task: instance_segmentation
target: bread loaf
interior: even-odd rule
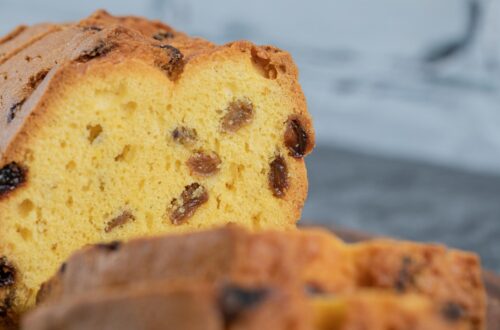
[[[120,287],[125,288],[140,283],[187,280],[194,283],[201,282],[217,283],[224,280],[254,286],[271,285],[284,288],[293,287],[315,295],[330,294],[347,294],[364,290],[376,289],[396,294],[419,294],[435,302],[438,310],[451,311],[455,324],[466,324],[468,329],[480,329],[484,326],[486,305],[479,260],[474,254],[446,248],[442,246],[391,240],[377,240],[354,244],[346,244],[326,231],[318,229],[284,231],[268,231],[253,233],[235,226],[203,232],[136,240],[122,244],[100,245],[89,247],[73,255],[48,282],[43,285],[38,297],[40,303],[56,301],[81,295],[87,292],[99,291]]]
[[[187,232],[234,222],[249,228],[293,228],[300,215],[307,191],[307,177],[303,158],[314,146],[314,134],[303,94],[297,80],[297,69],[289,54],[272,46],[257,46],[244,40],[220,46],[179,32],[162,23],[134,17],[114,17],[100,10],[88,18],[73,24],[45,24],[18,28],[0,40],[0,268],[0,318],[6,322],[33,304],[37,289],[71,252],[89,243],[171,232]]]

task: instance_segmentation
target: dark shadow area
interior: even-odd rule
[[[310,185],[310,192],[303,215],[304,223],[331,224],[399,238],[444,243],[454,247],[475,251],[481,255],[485,267],[500,271],[500,176],[470,173],[444,167],[353,152],[338,148],[320,145],[307,159]]]

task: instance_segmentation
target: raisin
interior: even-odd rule
[[[135,219],[134,215],[130,212],[128,211],[124,211],[119,215],[112,219],[108,222],[105,228],[105,232],[108,233],[112,230],[117,227],[123,226],[126,223],[130,221]]]
[[[453,302],[448,302],[442,307],[441,312],[444,318],[450,321],[457,321],[461,319],[464,315],[464,311],[462,307],[458,304]]]
[[[21,100],[22,101],[17,102],[10,107],[9,110],[7,117],[7,123],[8,123],[12,122],[15,118],[17,114],[21,109],[21,108],[24,103],[25,99]]]
[[[312,296],[325,294],[325,292],[318,284],[314,283],[306,283],[304,286],[304,291],[307,295]]]
[[[284,137],[285,144],[289,151],[289,155],[295,158],[302,158],[306,154],[308,147],[308,136],[306,132],[301,125],[300,121],[296,119],[288,119]]]
[[[253,105],[249,100],[245,99],[239,99],[230,103],[226,109],[226,113],[221,121],[221,126],[224,131],[229,132],[235,132],[244,126],[248,125],[252,121],[254,112]]]
[[[172,137],[174,141],[179,143],[183,145],[190,145],[194,143],[196,141],[197,137],[197,133],[195,129],[193,129],[183,126],[182,126],[175,128],[172,132]]]
[[[19,327],[15,325],[16,322],[15,317],[12,313],[12,307],[15,295],[15,291],[11,288],[4,296],[0,303],[0,317],[2,317],[2,320],[0,320],[0,327],[3,325],[7,329],[16,329]]]
[[[217,153],[213,152],[207,153],[199,151],[192,155],[186,162],[192,174],[196,174],[202,176],[210,176],[216,174],[220,169],[221,161]]]
[[[60,267],[59,269],[59,273],[62,274],[64,274],[66,270],[67,266],[66,262],[63,262]]]
[[[274,196],[280,198],[284,197],[285,193],[289,186],[288,181],[288,171],[286,163],[282,156],[278,155],[270,164],[270,171],[268,177],[269,182],[269,186]]]
[[[194,214],[194,213],[200,206],[208,201],[208,194],[205,188],[201,185],[197,183],[192,183],[192,184],[185,186],[184,190],[179,198],[179,199],[174,198],[171,202],[172,209],[170,215],[170,219],[173,224],[178,225],[183,223]]]
[[[105,243],[99,243],[95,245],[97,248],[109,251],[115,251],[119,249],[122,243],[119,241],[111,241],[113,242]]]
[[[234,321],[246,311],[259,305],[267,298],[270,292],[268,288],[251,288],[253,289],[243,288],[232,285],[226,285],[222,290],[219,299],[219,304],[223,318],[226,324],[229,324]]]
[[[11,306],[10,307],[10,303],[8,299],[4,299],[0,304],[0,317],[4,318],[5,317],[6,317]]]
[[[43,80],[47,75],[49,71],[49,69],[45,69],[38,72],[38,73],[34,75],[29,78],[28,87],[31,90],[33,90],[37,88],[38,86]]]
[[[402,292],[406,291],[409,286],[414,282],[413,277],[413,275],[410,269],[413,263],[411,258],[407,256],[405,256],[402,260],[402,265],[395,282],[394,286],[397,292]]]
[[[85,31],[93,31],[97,32],[102,31],[102,28],[98,26],[92,25],[90,26],[86,26],[82,28],[84,32]]]
[[[158,47],[165,51],[169,58],[170,59],[166,62],[160,60],[156,62],[156,65],[160,67],[164,71],[166,72],[168,77],[173,80],[177,79],[182,72],[184,67],[183,54],[176,48],[170,45],[160,45]]]
[[[19,165],[15,162],[11,162],[0,169],[0,196],[9,192],[15,189],[26,181],[26,171]]]
[[[253,65],[261,75],[267,79],[277,79],[277,71],[275,65],[271,63],[271,60],[264,50],[258,49],[254,47],[251,51],[251,56]]]
[[[77,58],[77,61],[82,62],[86,62],[95,58],[105,55],[111,51],[116,47],[116,43],[107,42],[103,40],[99,40],[94,47],[91,48],[87,50],[84,50],[81,55]]]
[[[15,268],[10,264],[5,256],[0,258],[0,288],[12,286],[15,282],[16,272]]]
[[[162,40],[174,38],[174,34],[171,32],[163,30],[161,30],[159,31],[151,37],[152,38],[159,41],[164,41]]]

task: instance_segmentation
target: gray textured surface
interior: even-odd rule
[[[310,195],[304,211],[304,222],[314,218],[314,223],[333,224],[379,234],[414,240],[446,243],[454,247],[475,251],[480,254],[486,267],[500,272],[500,176],[468,173],[463,171],[419,163],[359,153],[329,146],[319,146],[307,160],[310,183]]]

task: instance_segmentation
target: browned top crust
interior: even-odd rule
[[[40,108],[49,85],[62,82],[61,71],[70,69],[84,72],[95,60],[116,63],[128,58],[137,58],[158,67],[174,81],[182,71],[183,66],[198,57],[225,48],[232,48],[251,53],[253,60],[271,80],[275,77],[278,69],[286,67],[286,73],[292,81],[297,79],[297,71],[289,54],[271,46],[258,47],[248,42],[241,41],[221,46],[217,46],[203,39],[190,37],[158,21],[152,21],[137,17],[115,17],[100,9],[84,20],[71,24],[41,24],[30,27],[20,26],[0,40],[0,165],[15,160],[13,154],[16,139],[28,135],[28,118]],[[314,144],[314,134],[310,123],[303,123],[310,139],[308,153]],[[298,84],[292,84],[291,89],[299,89]],[[305,113],[305,103],[301,112]],[[303,99],[302,93],[297,94]]]

